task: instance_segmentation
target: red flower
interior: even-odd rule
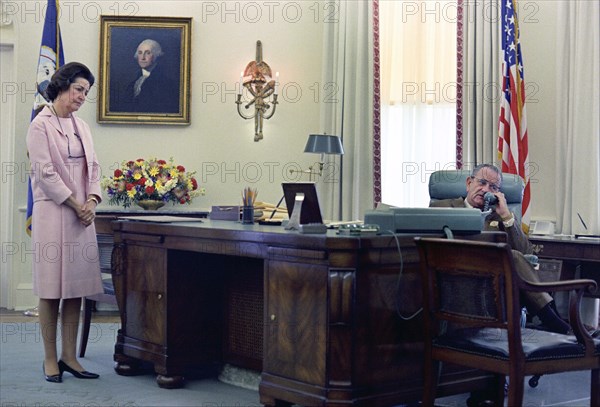
[[[178,165],[177,168],[178,171],[181,172],[185,172],[185,167],[184,167],[180,165]]]
[[[116,169],[114,172],[114,177],[118,177],[117,178],[122,176],[123,174],[123,173],[120,169]]]
[[[150,186],[146,187],[145,190],[146,194],[151,195],[154,193],[155,189],[154,187]]]
[[[161,159],[162,160],[158,160],[157,163],[161,165],[165,165],[167,163],[166,161]]]
[[[180,204],[185,204],[186,202],[186,198],[184,197],[179,200]]]
[[[196,190],[198,188],[198,184],[195,178],[191,178],[191,182],[193,187],[193,190]]]
[[[137,185],[145,185],[145,184],[147,180],[148,179],[146,179],[143,177],[139,179],[137,183],[139,184]]]
[[[131,183],[127,183],[129,184],[126,184],[126,190],[128,190],[128,191],[133,189],[135,186],[135,185]]]

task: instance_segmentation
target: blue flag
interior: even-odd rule
[[[43,94],[52,76],[57,69],[64,64],[64,57],[59,22],[59,11],[58,0],[48,0],[37,69],[35,101],[32,109],[31,120],[35,117],[41,107],[50,102],[45,99]],[[31,179],[28,179],[28,187],[26,232],[31,236],[32,224],[33,196],[31,186]]]

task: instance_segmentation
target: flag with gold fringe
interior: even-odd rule
[[[59,7],[58,0],[48,0],[46,10],[41,44],[38,61],[36,83],[36,90],[34,103],[31,116],[32,121],[43,105],[50,103],[44,97],[44,92],[52,76],[57,69],[64,64],[64,56],[62,46],[62,42],[59,24]],[[32,225],[33,197],[31,186],[31,180],[29,177],[28,184],[26,231],[31,236]]]
[[[529,233],[529,228],[531,208],[531,196],[529,172],[528,138],[525,99],[525,85],[523,69],[523,61],[519,36],[519,26],[517,18],[517,0],[503,0],[501,8],[502,22],[502,49],[503,57],[502,70],[503,74],[502,81],[502,90],[498,130],[498,157],[501,162],[501,169],[503,173],[510,173],[519,175],[525,183],[525,187],[522,205],[522,227],[525,232]]]

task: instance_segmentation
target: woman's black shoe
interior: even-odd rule
[[[44,377],[45,375],[45,380],[52,383],[62,383],[62,372],[61,370],[60,374],[54,375],[47,375],[45,372],[45,367],[44,362],[42,366]]]
[[[61,359],[58,363],[59,371],[60,369],[61,374],[66,371],[70,373],[77,378],[84,379],[95,379],[99,378],[99,374],[93,373],[86,371],[82,371],[80,372],[70,367],[64,362]]]

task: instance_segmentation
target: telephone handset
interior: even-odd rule
[[[484,212],[490,210],[492,205],[494,205],[498,203],[498,199],[494,194],[490,192],[486,192],[484,196]]]

